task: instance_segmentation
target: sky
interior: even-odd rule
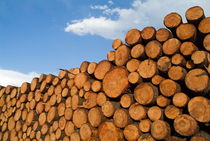
[[[137,28],[140,30],[147,26],[153,26],[157,29],[163,27],[163,20],[164,16],[171,12],[177,12],[182,15],[184,23],[185,21],[184,15],[185,11],[192,6],[199,5],[204,9],[206,17],[210,16],[210,4],[209,0],[0,0],[0,86],[12,85],[19,86],[25,81],[30,82],[33,77],[37,77],[43,73],[47,74],[51,73],[57,75],[60,68],[67,69],[78,67],[83,61],[96,62],[106,59],[106,55],[108,51],[112,50],[111,44],[114,39],[119,38],[123,40],[126,32],[132,28]]]

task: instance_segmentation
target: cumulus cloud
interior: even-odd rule
[[[35,77],[39,76],[40,75],[34,72],[28,73],[26,74],[12,70],[8,70],[0,69],[0,85],[5,86],[9,85],[18,86],[18,87],[21,86],[22,83],[25,82],[31,82],[31,80]]]
[[[123,39],[125,34],[129,29],[134,28],[142,29],[146,26],[153,26],[157,28],[163,27],[163,19],[165,15],[171,12],[177,12],[181,14],[184,20],[184,14],[187,9],[193,6],[197,5],[201,6],[204,10],[206,15],[210,16],[210,7],[209,0],[152,0],[148,0],[144,1],[138,0],[134,0],[131,4],[130,8],[113,8],[96,6],[95,9],[101,9],[102,15],[98,17],[94,17],[94,16],[82,19],[72,21],[65,29],[66,32],[70,32],[74,33],[78,35],[84,35],[88,34],[93,35],[97,35],[108,39],[112,39],[119,38]],[[112,18],[113,15],[117,18]]]

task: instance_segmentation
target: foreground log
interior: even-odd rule
[[[123,140],[123,135],[122,131],[115,126],[113,122],[105,122],[101,124],[99,128],[99,138],[101,141],[105,141],[109,140],[114,141]]]
[[[134,45],[141,42],[142,41],[142,37],[140,31],[136,29],[131,29],[131,30],[127,32],[125,39],[126,43],[130,45]]]
[[[166,122],[161,120],[157,120],[153,122],[151,126],[151,133],[154,138],[158,140],[166,139],[166,138],[170,136],[171,132],[171,130],[169,124]]]
[[[103,80],[103,89],[108,97],[115,98],[122,94],[128,86],[128,74],[126,70],[122,67],[117,67],[113,69],[107,73],[106,74]]]

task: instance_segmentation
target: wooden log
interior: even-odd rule
[[[107,72],[112,68],[112,64],[108,61],[106,60],[102,60],[104,61],[100,61],[96,67],[95,72],[94,70],[94,75],[97,79],[102,80]]]
[[[72,106],[72,97],[68,96],[70,97],[67,97],[65,102],[66,108],[68,108]]]
[[[59,103],[61,104],[58,104],[57,110],[58,116],[63,116],[65,112],[65,104],[63,103]]]
[[[76,110],[79,106],[81,103],[80,99],[78,95],[73,95],[71,101],[72,99],[71,104],[72,104],[71,107],[73,110]]]
[[[134,58],[144,58],[145,56],[145,50],[143,45],[142,44],[139,44],[135,45],[133,48],[132,46],[131,52],[131,56]]]
[[[62,88],[66,88],[67,87],[67,83],[68,79],[67,78],[63,78],[61,81],[61,84],[60,84]]]
[[[98,127],[101,123],[103,119],[103,113],[102,112],[99,108],[95,107],[93,108],[91,108],[88,112],[88,120],[92,127]]]
[[[189,70],[193,69],[194,67],[195,69],[195,65],[192,60],[188,60],[187,62],[186,60],[186,64],[185,67]]]
[[[159,85],[165,78],[159,75],[154,75],[151,80],[152,84],[155,85]]]
[[[104,116],[109,117],[110,117],[114,114],[115,110],[115,109],[117,106],[113,103],[109,101],[107,101],[102,105],[101,109]]]
[[[141,133],[140,132],[137,125],[133,124],[130,124],[126,126],[123,131],[124,136],[126,140],[131,141],[135,141],[139,138]]]
[[[170,127],[168,123],[162,120],[157,120],[153,122],[151,126],[151,134],[155,139],[160,140],[166,139],[166,138],[170,136],[171,132],[171,131]]]
[[[59,127],[61,130],[64,130],[66,125],[66,120],[64,116],[63,116],[61,117],[60,117],[58,121]]]
[[[147,109],[141,105],[137,103],[135,103],[131,105],[129,109],[129,116],[133,119],[137,121],[143,119],[147,117]]]
[[[158,94],[158,90],[155,86],[150,83],[142,83],[140,84],[135,88],[134,93],[134,97],[137,102],[143,105],[148,105],[154,103],[156,98],[157,98]]]
[[[169,105],[165,108],[164,112],[165,116],[169,119],[172,119],[173,120],[177,117],[182,114],[182,110],[178,108],[173,105]]]
[[[170,103],[170,99],[162,95],[159,95],[156,100],[157,105],[160,107],[165,107],[169,105]]]
[[[30,83],[24,82],[23,84],[22,82],[21,89],[21,93],[28,93],[30,90]]]
[[[145,52],[148,57],[152,59],[157,59],[162,53],[162,47],[161,43],[156,40],[151,40],[153,41],[148,42],[145,47]]]
[[[83,97],[85,93],[84,89],[80,89],[79,91],[79,95],[78,93],[79,97],[83,98],[81,97]]]
[[[80,136],[78,132],[73,132],[75,133],[72,133],[70,137],[70,141],[80,141],[80,139],[81,141]]]
[[[180,24],[177,28],[176,30],[176,34],[179,39],[183,41],[195,41],[196,39],[197,32],[196,28],[193,24],[185,23],[184,24]]]
[[[10,117],[8,121],[8,129],[10,132],[13,128],[14,130],[15,124],[15,122],[14,117]]]
[[[147,112],[148,117],[151,121],[162,120],[163,120],[163,110],[157,106],[153,106],[149,108]]]
[[[115,39],[112,43],[112,48],[116,50],[117,49],[124,43],[119,39]]]
[[[170,58],[166,56],[163,56],[159,58],[157,62],[158,71],[159,70],[163,72],[167,72],[168,70],[171,66],[171,59]]]
[[[132,59],[128,61],[126,65],[126,67],[129,72],[133,72],[137,71],[138,67],[139,67],[140,61],[137,59]]]
[[[155,38],[156,33],[156,29],[154,27],[148,26],[149,27],[145,27],[141,32],[141,35],[143,40],[146,41],[154,40]]]
[[[115,51],[109,51],[107,54],[107,60],[111,62],[113,62],[115,59]]]
[[[189,100],[189,97],[187,96],[188,95],[182,92],[178,92],[180,93],[176,93],[173,97],[172,99],[173,103],[176,107],[184,107],[188,104]]]
[[[121,95],[125,90],[128,86],[128,73],[125,68],[121,67],[117,67],[113,69],[106,73],[105,77],[104,78],[102,83],[104,92],[105,92],[108,97],[115,98]]]
[[[43,82],[46,78],[48,76],[45,74],[41,74],[39,78],[39,83]]]
[[[145,79],[149,78],[152,78],[157,72],[157,63],[154,61],[149,59],[145,59],[147,60],[142,61],[139,66],[138,71],[138,72],[142,78],[147,78]]]
[[[56,76],[52,74],[48,74],[46,78],[46,82],[47,84],[51,84],[53,81],[53,80]]]
[[[86,100],[82,103],[82,106],[85,108],[90,109],[96,106],[97,104],[97,94],[93,92],[86,92],[85,96],[84,96]]]
[[[88,76],[84,73],[80,73],[78,74],[77,74],[74,80],[75,84],[77,87],[77,88],[81,89],[86,81],[88,80]]]
[[[209,99],[206,98],[201,96],[196,96],[198,97],[194,97],[191,99],[190,100],[188,104],[188,110],[191,116],[197,120],[198,121],[203,123],[208,122],[210,121],[210,116],[209,111],[210,113],[210,108]]]
[[[141,32],[137,29],[133,29],[129,30],[126,34],[125,40],[128,45],[134,45],[141,42],[142,40]]]
[[[168,29],[164,28],[161,28],[157,30],[156,35],[156,40],[157,40],[162,43],[166,41],[171,38],[172,38],[173,35],[172,34]]]
[[[207,34],[204,39],[203,41],[203,45],[206,50],[206,51],[210,51],[210,34]]]
[[[123,128],[128,125],[130,121],[129,116],[126,110],[124,109],[117,109],[114,114],[113,117],[114,125],[115,123],[116,127]]]
[[[39,122],[40,127],[41,126],[45,124],[46,123],[46,119],[47,119],[46,113],[42,112],[39,116],[38,120]]]
[[[135,72],[130,72],[132,73],[129,73],[128,77],[128,81],[132,84],[134,84],[142,82],[142,78],[140,77],[139,73]]]
[[[210,32],[210,17],[208,17],[203,19],[202,19],[200,23],[199,22],[198,30],[203,34],[209,34]]]
[[[181,114],[183,115],[179,115],[174,121],[174,128],[176,132],[183,136],[191,136],[195,134],[199,129],[199,127],[195,119],[191,117],[192,116],[185,114]]]
[[[203,65],[207,66],[209,63],[207,56],[209,54],[205,51],[196,51],[191,55],[191,59],[195,65],[199,65],[203,66]]]
[[[40,90],[41,91],[39,92],[44,93],[48,90],[49,86],[45,80],[41,83]]]
[[[199,92],[208,91],[209,87],[209,77],[207,72],[202,69],[198,68],[195,68],[197,69],[194,69],[188,72],[185,78],[185,83],[188,89],[192,90],[190,91]]]
[[[52,85],[50,86],[56,86],[60,84],[61,80],[60,81],[59,77],[55,77],[52,82]]]
[[[155,141],[155,139],[149,134],[143,134],[139,137],[138,141]]]
[[[97,105],[102,106],[107,100],[107,99],[106,95],[102,92],[101,92],[97,94],[97,100],[96,98]]]
[[[96,80],[92,82],[91,88],[93,92],[99,92],[101,90],[102,86],[102,85],[101,81]]]
[[[76,128],[79,128],[83,125],[81,124],[87,123],[87,114],[85,110],[81,108],[79,108],[74,111],[72,121]]]
[[[36,78],[33,78],[31,82],[30,89],[32,91],[34,91],[40,87],[39,78],[35,77]]]
[[[129,108],[130,106],[133,102],[133,96],[130,94],[123,94],[120,99],[120,105],[124,108]]]
[[[188,22],[189,23],[193,24],[197,26],[202,19],[205,18],[204,12],[202,8],[199,6],[195,6],[190,8],[185,12],[185,16]]]
[[[78,95],[78,88],[75,86],[73,86],[70,91],[70,94],[73,98],[74,95]],[[84,82],[84,84],[85,84],[85,83]]]
[[[80,73],[80,69],[78,68],[71,68],[69,71],[71,74],[76,75]]]
[[[126,64],[130,57],[130,49],[125,45],[121,45],[115,52],[115,64],[118,66],[122,66]]]
[[[98,130],[99,136],[100,141],[108,141],[106,140],[114,141],[123,140],[123,134],[121,130],[115,126],[113,122],[108,121],[106,122],[105,122],[100,125]]]
[[[95,68],[96,70],[97,63],[93,62],[92,62],[90,63],[89,64],[87,70],[88,74],[94,74]]]
[[[80,72],[87,72],[88,66],[89,66],[89,62],[85,61],[83,61],[80,66]]]
[[[151,120],[147,119],[142,119],[144,120],[140,120],[139,124],[139,128],[141,132],[150,132],[151,128],[151,124],[152,124]]]
[[[90,139],[92,135],[92,131],[90,125],[89,125],[85,123],[85,124],[82,125],[79,132],[80,134],[81,139],[84,140],[90,140]]]
[[[184,57],[185,56],[180,55],[182,54],[176,53],[178,54],[174,54],[171,59],[171,63],[174,65],[178,65],[184,67],[186,65],[186,61]]]
[[[185,56],[191,56],[193,53],[194,52],[197,50],[198,50],[198,49],[194,43],[193,42],[185,41],[187,42],[183,42],[180,47],[180,52]]]
[[[176,93],[181,91],[181,86],[176,82],[170,79],[166,79],[164,80],[160,83],[160,87],[158,88],[160,88],[160,92],[165,96],[168,97],[172,96]]]
[[[29,111],[28,115],[27,113],[26,123],[29,127],[34,119],[34,111],[32,110],[30,111]]]
[[[64,88],[62,91],[61,95],[63,96],[61,97],[68,97],[66,96],[70,95],[70,93],[69,88]]]
[[[199,132],[195,135],[190,138],[190,141],[209,141],[210,137],[210,136],[207,132],[201,131]]]
[[[164,17],[164,25],[172,31],[172,33],[175,33],[175,29],[182,23],[182,18],[178,13],[174,12],[170,13]]]
[[[59,79],[68,78],[68,70],[64,69],[60,69],[59,74],[58,72],[58,77]]]
[[[170,38],[172,39],[168,39],[168,40],[164,42],[163,47],[162,49],[164,54],[168,55],[172,55],[178,52],[180,48],[181,44],[181,42],[176,38]]]
[[[40,129],[42,135],[46,135],[47,133],[49,128],[47,124],[45,124],[41,127],[41,131]]]
[[[186,76],[187,72],[183,67],[179,66],[172,66],[168,71],[168,75],[170,79],[177,81],[182,80],[184,80],[185,76]]]
[[[14,87],[15,86],[7,85],[6,88],[5,93],[8,94],[11,92]],[[21,87],[23,85],[22,83]],[[27,83],[26,81],[25,83]],[[25,84],[24,83],[24,85],[25,85]]]
[[[49,111],[47,115],[47,122],[50,123],[54,120],[57,114],[57,112],[56,107],[51,107],[49,110]]]
[[[66,108],[64,112],[64,116],[66,120],[71,120],[73,115],[73,110],[70,108]]]

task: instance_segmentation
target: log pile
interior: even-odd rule
[[[0,140],[5,141],[53,141],[57,140],[66,141],[77,141],[81,140],[88,141],[119,141],[123,140],[134,141],[152,141],[156,140],[177,141],[185,140],[196,141],[209,141],[210,137],[209,130],[210,132],[210,81],[209,79],[210,67],[209,63],[210,59],[210,17],[205,17],[203,9],[199,5],[186,10],[186,14],[187,23],[183,23],[182,17],[177,13],[173,12],[164,17],[164,25],[168,28],[161,28],[157,30],[153,27],[148,26],[141,31],[137,29],[132,29],[126,33],[124,44],[120,39],[114,40],[112,46],[114,50],[107,53],[107,60],[103,60],[98,63],[84,61],[79,68],[73,68],[69,70],[61,69],[58,76],[51,74],[43,74],[38,78],[34,78],[30,83],[24,82],[21,87],[8,86],[4,87],[0,86]]]

